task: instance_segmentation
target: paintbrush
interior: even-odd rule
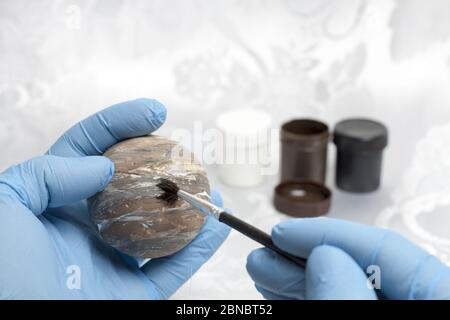
[[[211,215],[219,221],[227,225],[264,246],[274,251],[290,261],[301,267],[305,267],[306,263],[306,259],[295,256],[277,247],[273,242],[270,235],[238,218],[228,213],[223,209],[202,198],[180,189],[176,183],[166,179],[160,179],[160,182],[156,185],[164,192],[157,197],[157,198],[169,204],[173,204],[180,198],[184,200],[194,207],[198,209],[205,215]]]

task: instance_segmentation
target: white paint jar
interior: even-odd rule
[[[250,108],[240,108],[220,114],[216,120],[216,125],[221,132],[223,140],[223,144],[219,148],[221,162],[218,163],[219,175],[222,181],[228,185],[238,187],[247,187],[256,186],[262,183],[266,174],[264,168],[267,167],[269,161],[271,161],[268,146],[270,139],[272,119],[269,114],[261,110]]]

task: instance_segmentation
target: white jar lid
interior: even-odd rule
[[[217,117],[216,122],[217,127],[226,134],[235,137],[244,138],[259,135],[259,141],[263,140],[267,140],[268,130],[271,126],[272,122],[272,118],[267,112],[253,108],[239,108],[222,113]]]

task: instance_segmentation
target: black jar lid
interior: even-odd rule
[[[380,150],[386,147],[388,142],[388,130],[384,125],[376,121],[367,119],[347,119],[336,124],[333,135],[333,140],[337,147],[343,149],[359,151],[373,151]]]
[[[293,180],[280,183],[275,189],[274,198],[273,200],[275,208],[279,211],[294,217],[312,217],[324,215],[328,212],[331,204],[331,191],[325,186],[319,183],[310,181],[297,181]]]

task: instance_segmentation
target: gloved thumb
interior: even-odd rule
[[[361,300],[376,300],[377,296],[373,288],[367,285],[367,276],[355,261],[346,253],[340,249],[332,246],[323,245],[315,248],[310,254],[306,268],[306,299],[331,299],[338,300],[342,299]]]
[[[0,201],[17,201],[23,204],[36,215],[40,214],[48,207],[58,207],[87,198],[104,189],[111,179],[114,173],[114,165],[108,158],[100,156],[95,156],[76,158],[67,158],[47,155],[32,159],[15,166],[11,167],[4,172],[0,174]]]

